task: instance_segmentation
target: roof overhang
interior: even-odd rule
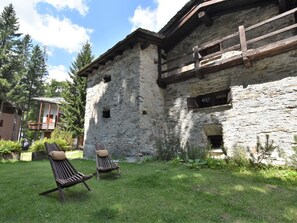
[[[207,1],[203,0],[198,1],[192,0],[182,9],[161,29],[159,33],[164,35],[165,37],[163,48],[165,50],[169,50],[173,47],[186,36],[194,30],[194,28],[206,23],[200,18],[199,13],[205,13],[209,19],[215,16],[220,16],[220,15],[245,9],[252,8],[258,6],[272,4],[279,4],[279,0],[222,0],[211,0]]]
[[[113,60],[116,56],[121,55],[122,55],[125,50],[133,48],[133,47],[136,43],[140,43],[142,48],[145,48],[148,44],[152,44],[161,45],[164,38],[165,37],[161,34],[160,34],[139,28],[127,36],[126,37],[126,38],[119,42],[111,48],[89,64],[84,67],[77,72],[77,75],[85,77],[92,73],[93,71],[98,69],[101,66],[106,64],[106,62]]]
[[[33,97],[32,100],[45,103],[54,104],[62,104],[65,100],[63,98],[59,97]]]

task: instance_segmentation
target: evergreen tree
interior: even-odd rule
[[[65,81],[57,81],[52,79],[51,81],[45,84],[45,96],[48,97],[61,97],[63,91],[65,91],[68,86],[67,82]]]
[[[0,119],[2,114],[3,104],[4,101],[9,101],[11,100],[6,96],[15,84],[18,73],[20,66],[20,56],[19,47],[21,43],[20,38],[21,34],[18,33],[19,25],[17,17],[12,4],[10,4],[6,7],[4,7],[3,11],[0,16],[0,103],[1,101],[0,108]]]
[[[63,128],[68,131],[71,131],[74,137],[78,138],[77,148],[79,145],[79,139],[83,136],[84,132],[84,118],[85,114],[86,94],[86,79],[75,74],[82,68],[88,64],[93,60],[94,56],[92,55],[90,42],[89,44],[88,42],[83,45],[82,50],[78,54],[75,60],[70,68],[70,72],[69,74],[72,81],[67,81],[68,88],[62,95],[65,101],[62,105],[63,114],[63,118],[61,119]]]

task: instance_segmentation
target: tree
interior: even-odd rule
[[[61,97],[63,91],[65,91],[68,86],[67,82],[65,81],[57,81],[53,79],[51,81],[45,84],[45,96],[48,97]]]
[[[23,40],[21,49],[22,55],[22,66],[19,70],[19,74],[17,78],[16,77],[17,82],[14,87],[8,94],[9,98],[10,98],[22,109],[23,113],[23,120],[22,127],[23,137],[29,135],[26,127],[28,120],[35,120],[37,115],[36,109],[31,109],[32,104],[32,98],[35,97],[43,96],[45,92],[44,87],[44,83],[48,73],[46,65],[47,56],[46,55],[46,50],[38,45],[33,45],[30,36],[26,35]]]
[[[19,25],[17,17],[12,4],[10,4],[6,7],[4,9],[0,16],[0,99],[1,103],[0,110],[0,120],[2,115],[3,105],[4,101],[9,101],[7,95],[12,88],[16,82],[16,76],[18,75],[18,71],[20,67],[20,56],[19,47],[21,43],[20,38],[21,34],[18,33]]]
[[[73,136],[77,138],[77,148],[79,145],[79,140],[83,136],[84,132],[84,118],[85,114],[86,94],[86,79],[77,75],[77,72],[92,61],[94,57],[91,51],[91,44],[87,42],[83,45],[82,49],[78,54],[75,60],[72,64],[69,75],[72,81],[67,81],[68,88],[62,95],[65,101],[62,105],[63,116],[61,120],[62,122],[62,127],[66,130],[72,132]]]

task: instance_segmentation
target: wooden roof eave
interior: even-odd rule
[[[255,7],[257,5],[269,4],[274,3],[278,3],[278,0],[269,0],[265,1],[257,0],[211,0],[213,1],[208,1],[200,3],[194,5],[184,6],[189,8],[188,10],[182,14],[178,16],[178,14],[162,29],[161,29],[159,33],[165,35],[166,39],[164,47],[165,50],[170,50],[175,44],[183,39],[187,35],[194,30],[194,27],[203,24],[198,18],[198,12],[206,12],[211,17],[216,16],[235,11],[241,10],[247,8]]]
[[[101,66],[105,65],[105,63],[106,63],[114,58],[119,55],[122,55],[124,51],[130,48],[131,48],[137,43],[153,44],[162,45],[163,41],[163,36],[164,35],[155,33],[142,29],[138,29],[129,35],[123,40],[119,42],[111,48],[96,59],[81,69],[76,74],[83,77],[87,77],[90,73],[91,74]]]

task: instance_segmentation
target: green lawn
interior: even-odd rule
[[[297,174],[293,171],[261,171],[255,172],[247,171],[243,172],[235,171],[205,169],[197,170],[190,170],[183,166],[173,166],[167,163],[157,163],[157,162],[138,164],[120,163],[122,175],[118,180],[113,174],[108,174],[98,182],[95,177],[87,182],[91,189],[90,193],[83,185],[77,185],[65,190],[65,204],[59,201],[57,191],[44,197],[37,194],[56,186],[53,177],[48,160],[29,162],[0,163],[0,199],[1,203],[0,214],[0,222],[119,222],[212,222],[297,222]],[[89,174],[95,172],[95,161],[79,160],[71,160],[74,166],[83,173]]]

